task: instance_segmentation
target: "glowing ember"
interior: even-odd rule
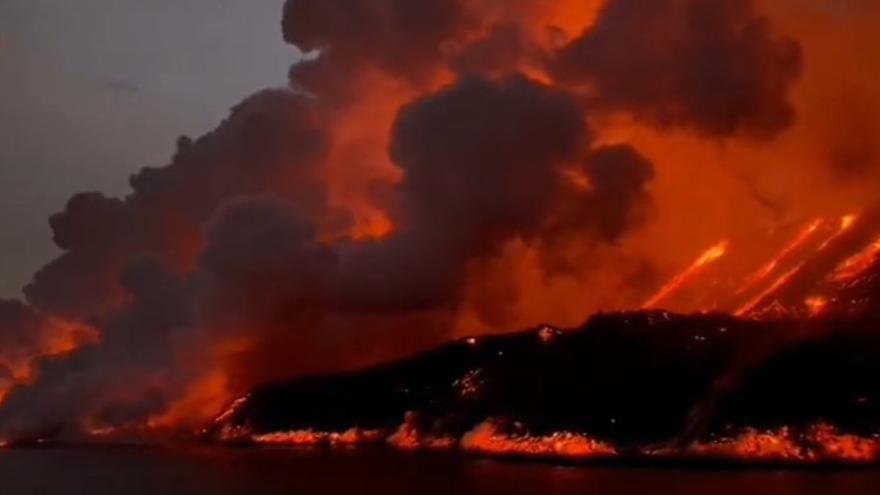
[[[696,444],[688,448],[688,454],[703,457],[750,461],[798,463],[833,462],[858,463],[875,463],[880,457],[880,440],[876,437],[862,437],[838,432],[834,427],[824,424],[817,424],[798,434],[786,427],[771,431],[760,431],[753,429],[747,429],[739,436],[710,443]]]
[[[233,401],[228,408],[215,418],[214,423],[217,424],[225,423],[235,415],[247,402],[249,396],[243,396]]]
[[[676,276],[657,293],[642,305],[642,309],[648,309],[657,308],[658,304],[677,291],[699,273],[706,267],[716,262],[726,254],[729,247],[729,241],[725,240],[713,246],[707,250],[683,272]]]
[[[540,329],[538,333],[539,338],[543,344],[549,344],[556,340],[556,338],[562,333],[556,329],[551,327],[545,326]]]
[[[813,296],[815,297],[810,297],[805,300],[804,304],[810,317],[814,317],[821,316],[826,310],[828,306],[829,302],[826,298],[818,296]]]
[[[858,215],[854,214],[850,214],[845,216],[841,220],[841,230],[847,230],[852,227],[852,226],[858,219]]]
[[[692,445],[687,451],[692,455],[703,457],[759,461],[802,461],[807,459],[805,451],[793,437],[788,428],[783,428],[777,431],[765,432],[749,429],[736,438],[720,440],[712,443]]]
[[[353,428],[340,433],[334,432],[321,432],[310,430],[301,430],[255,435],[250,438],[252,442],[261,445],[266,445],[300,447],[314,447],[323,445],[336,446],[355,446],[363,444],[380,442],[384,437],[380,431],[374,430],[365,430]]]
[[[839,433],[834,427],[824,424],[820,424],[812,427],[808,434],[809,440],[821,450],[821,456],[827,459],[849,462],[876,462],[880,456],[880,438],[875,437],[867,438]]]
[[[546,457],[567,458],[588,458],[609,457],[617,455],[616,449],[610,445],[600,442],[578,433],[560,432],[547,436],[538,437],[525,435],[519,436],[513,436],[500,432],[495,422],[491,420],[487,420],[465,435],[462,439],[461,445],[465,451],[483,454],[507,456]]]

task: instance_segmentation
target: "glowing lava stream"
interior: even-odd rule
[[[862,437],[842,433],[832,426],[820,423],[799,434],[786,427],[770,431],[747,429],[737,437],[718,440],[712,443],[691,445],[687,450],[687,454],[701,458],[714,458],[734,460],[794,463],[804,463],[828,461],[855,464],[874,463],[880,456],[880,440],[875,437]]]
[[[874,265],[880,255],[880,237],[878,237],[862,250],[847,259],[837,266],[828,277],[829,282],[843,285],[855,281],[863,274]]]
[[[822,251],[835,240],[848,231],[859,219],[859,215],[855,214],[844,215],[840,220],[840,225],[837,231],[818,247],[818,251]]]
[[[775,292],[782,287],[796,274],[802,269],[806,262],[800,262],[797,266],[782,274],[775,282],[753,299],[737,310],[734,314],[739,317],[746,317],[751,313],[766,299]]]
[[[671,280],[652,297],[642,305],[642,309],[651,309],[656,308],[659,303],[678,290],[699,273],[706,267],[716,262],[726,254],[730,244],[728,240],[723,240],[706,251],[684,271]]]
[[[760,269],[748,277],[741,287],[736,291],[736,295],[742,294],[750,289],[758,283],[762,281],[772,274],[781,263],[793,253],[805,245],[819,229],[826,220],[821,217],[810,224],[795,237],[795,239],[782,250],[779,254]]]

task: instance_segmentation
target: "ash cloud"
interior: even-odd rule
[[[182,137],[172,163],[165,167],[144,169],[131,178],[132,194],[121,200],[90,192],[75,196],[64,211],[50,219],[55,242],[65,253],[37,273],[33,281],[25,290],[28,301],[41,310],[75,319],[87,319],[104,314],[120,303],[121,294],[118,279],[130,258],[152,252],[172,263],[185,263],[197,254],[201,227],[223,201],[233,196],[269,192],[295,197],[299,208],[312,212],[322,208],[324,200],[312,174],[324,151],[324,132],[310,121],[308,103],[288,91],[272,90],[259,93],[234,108],[229,118],[214,131],[196,141]]]
[[[794,40],[775,32],[769,20],[757,13],[751,0],[663,0],[647,2],[636,0],[610,0],[603,8],[594,26],[563,49],[554,65],[554,71],[564,82],[588,86],[590,104],[596,108],[625,112],[636,118],[659,126],[686,127],[708,136],[719,137],[740,134],[766,138],[776,136],[795,121],[795,111],[788,98],[788,91],[801,74],[803,62],[800,45]]]
[[[405,79],[416,80],[438,67],[438,63],[444,56],[444,43],[462,31],[468,23],[463,0],[423,0],[416,2],[405,0],[288,0],[285,5],[282,26],[285,40],[306,52],[320,51],[321,55],[315,60],[295,65],[291,71],[291,78],[295,85],[319,94],[350,92],[346,82],[335,80],[340,77],[347,77],[365,67],[377,68]]]
[[[536,243],[559,232],[598,231],[602,240],[614,241],[630,227],[629,214],[653,174],[653,165],[625,147],[601,149],[591,153],[591,132],[575,100],[565,93],[516,75],[500,81],[471,76],[437,93],[424,97],[402,109],[394,126],[390,153],[405,175],[392,201],[398,230],[387,240],[368,246],[349,246],[343,259],[342,299],[356,306],[418,308],[454,302],[462,288],[468,262],[497,254],[505,243],[517,238]],[[596,179],[592,191],[580,191],[564,180],[563,171],[579,167],[588,155],[584,171]]]

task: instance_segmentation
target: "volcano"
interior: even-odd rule
[[[547,326],[507,335],[465,339],[401,361],[354,372],[311,377],[261,386],[232,404],[203,434],[208,438],[222,442],[310,447],[374,444],[407,450],[458,450],[485,455],[600,461],[709,461],[800,464],[871,464],[880,461],[880,337],[877,333],[880,266],[875,259],[855,272],[855,260],[864,264],[865,252],[832,263],[824,252],[797,266],[830,266],[830,274],[816,277],[815,270],[796,271],[802,277],[813,272],[817,287],[826,290],[827,304],[820,313],[806,316],[797,308],[783,306],[794,287],[781,283],[762,296],[768,309],[746,317],[714,312],[680,315],[657,310],[598,314],[579,328],[564,330]],[[840,285],[841,266],[851,268],[847,282]]]

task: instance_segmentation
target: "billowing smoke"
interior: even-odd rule
[[[30,306],[18,301],[0,300],[0,395],[15,379],[30,380],[33,357],[61,354],[71,350],[92,338],[91,330],[83,326],[70,325],[40,313]]]
[[[722,137],[738,133],[772,136],[789,127],[794,119],[794,110],[788,99],[788,90],[801,73],[802,57],[798,42],[774,33],[768,19],[757,14],[750,0],[664,0],[647,2],[636,0],[612,0],[605,5],[593,29],[586,32],[563,49],[555,70],[563,81],[587,85],[590,103],[598,107],[622,111],[658,125],[687,126],[707,135]]]
[[[111,427],[178,426],[209,417],[231,396],[264,381],[358,366],[411,353],[463,331],[495,332],[543,322],[573,324],[602,306],[635,307],[645,290],[626,291],[633,281],[653,278],[652,260],[631,243],[652,220],[655,180],[663,175],[653,157],[603,127],[609,114],[630,115],[653,130],[684,126],[698,136],[728,139],[744,134],[767,138],[783,132],[796,118],[787,94],[802,69],[798,43],[777,33],[747,0],[607,1],[597,17],[572,32],[535,13],[551,8],[536,0],[519,0],[502,10],[493,0],[289,0],[284,9],[283,38],[311,55],[291,69],[290,89],[263,90],[237,106],[217,129],[196,140],[181,137],[170,165],[142,170],[131,179],[132,194],[119,200],[94,193],[79,194],[51,222],[55,242],[65,253],[38,272],[26,290],[27,302],[0,305],[0,380],[21,382],[0,410],[0,436],[74,434]],[[37,357],[59,353],[44,345],[73,328],[94,328],[98,338],[77,352],[43,362],[32,384],[17,379],[16,369]],[[590,10],[561,0],[558,9]]]

